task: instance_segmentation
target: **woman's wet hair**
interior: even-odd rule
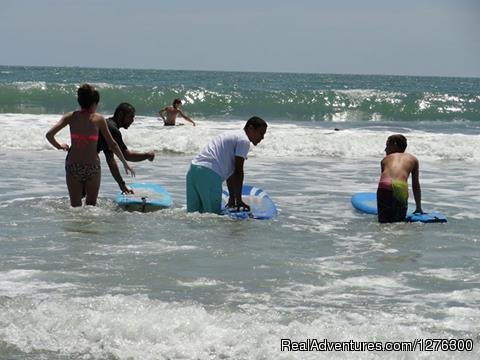
[[[100,95],[98,91],[91,85],[87,84],[83,84],[78,88],[77,93],[77,98],[78,102],[81,107],[81,108],[86,109],[95,104],[95,105],[99,103],[100,99]]]

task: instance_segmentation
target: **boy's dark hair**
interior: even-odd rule
[[[247,129],[248,127],[252,127],[256,129],[259,128],[268,126],[266,122],[262,119],[260,117],[254,116],[247,121],[247,122],[244,127],[244,129]]]
[[[98,91],[91,85],[87,84],[83,84],[78,88],[77,93],[77,100],[81,108],[85,109],[95,104],[98,104],[100,100],[100,95]]]
[[[400,134],[396,134],[388,137],[387,142],[388,142],[393,145],[394,145],[402,152],[404,152],[407,147],[407,141],[406,137]]]
[[[135,109],[133,105],[132,105],[128,103],[124,102],[120,104],[119,104],[115,110],[114,114],[114,118],[116,118],[120,117],[120,114],[133,114],[135,113]]]
[[[174,98],[172,105],[175,106],[177,104],[181,104],[181,100],[177,98],[175,100]]]

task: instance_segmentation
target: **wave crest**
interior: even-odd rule
[[[299,121],[388,121],[458,120],[480,121],[480,94],[468,93],[455,94],[447,92],[390,91],[369,89],[258,89],[218,88],[178,86],[117,85],[105,83],[96,83],[101,95],[100,112],[112,113],[118,104],[125,101],[132,103],[136,107],[138,115],[153,116],[162,107],[171,103],[174,98],[183,99],[185,111],[196,117],[207,117],[240,118],[256,114],[269,118]],[[27,81],[0,85],[0,113],[24,113],[41,114],[62,113],[77,107],[75,96],[78,84],[63,84]]]

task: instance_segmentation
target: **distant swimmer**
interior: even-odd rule
[[[381,175],[378,186],[377,195],[378,221],[381,223],[388,223],[405,221],[408,207],[408,178],[411,173],[412,176],[412,187],[416,206],[415,213],[423,213],[421,205],[421,192],[419,180],[419,163],[416,157],[411,154],[405,153],[407,145],[407,140],[401,133],[388,137],[385,150],[386,155],[381,162]]]
[[[175,126],[176,124],[176,120],[177,116],[180,116],[191,123],[192,123],[194,127],[196,125],[194,121],[180,110],[182,103],[180,99],[174,99],[173,104],[162,109],[159,112],[160,117],[163,119],[165,127],[166,126]]]
[[[228,207],[249,211],[250,207],[242,201],[242,191],[244,175],[244,165],[251,143],[256,145],[262,141],[267,130],[267,123],[261,118],[254,116],[247,121],[243,130],[219,135],[211,140],[192,161],[186,177],[187,203],[187,212],[213,213],[221,214],[222,184],[226,179],[229,194]]]
[[[117,107],[112,118],[106,119],[108,128],[113,138],[117,143],[122,153],[127,161],[137,162],[146,160],[153,161],[155,157],[154,151],[144,152],[135,152],[128,149],[123,140],[120,128],[128,129],[134,121],[135,115],[135,109],[130,103],[120,103]],[[101,134],[97,146],[97,152],[103,151],[112,176],[115,179],[123,193],[132,194],[135,192],[127,186],[121,175],[114,157],[113,153],[109,147],[104,137]]]
[[[100,97],[99,92],[92,86],[86,83],[78,88],[77,99],[81,109],[66,114],[46,134],[47,139],[56,149],[68,151],[65,162],[66,181],[69,192],[71,207],[82,206],[82,198],[86,195],[86,205],[96,205],[101,179],[100,162],[97,151],[97,143],[99,139],[99,133],[103,136],[108,146],[121,160],[128,175],[129,171],[133,176],[134,172],[126,161],[120,148],[108,129],[107,123],[104,117],[96,112]],[[55,135],[68,124],[70,131],[71,145],[56,142]]]

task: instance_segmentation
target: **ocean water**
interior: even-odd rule
[[[0,74],[0,298],[0,359],[418,359],[477,359],[480,354],[480,184],[480,79],[382,76],[242,73],[66,68],[32,68],[0,66]],[[75,109],[75,88],[84,81],[97,85],[101,94],[101,112],[108,116],[120,101],[129,101],[137,107],[137,119],[128,131],[122,130],[126,144],[133,150],[155,150],[155,161],[134,163],[138,181],[158,182],[167,188],[175,201],[171,209],[147,214],[122,212],[111,200],[118,189],[102,156],[102,182],[98,207],[70,208],[63,170],[64,153],[51,148],[43,136],[64,112]],[[251,114],[263,117],[270,124],[264,141],[252,149],[245,166],[245,182],[264,188],[279,207],[279,215],[271,221],[235,221],[211,214],[187,214],[185,210],[185,174],[192,158],[210,138],[223,131],[240,129]],[[449,218],[448,224],[378,224],[376,218],[353,211],[349,199],[354,192],[376,190],[386,138],[393,133],[405,133],[409,143],[407,150],[419,158],[423,209],[441,211]],[[305,352],[281,351],[281,339],[306,340],[394,342],[428,339],[472,339],[472,351],[336,352]],[[164,128],[156,116],[158,109],[176,97],[184,99],[184,109],[199,125]],[[68,142],[67,129],[58,138]]]

